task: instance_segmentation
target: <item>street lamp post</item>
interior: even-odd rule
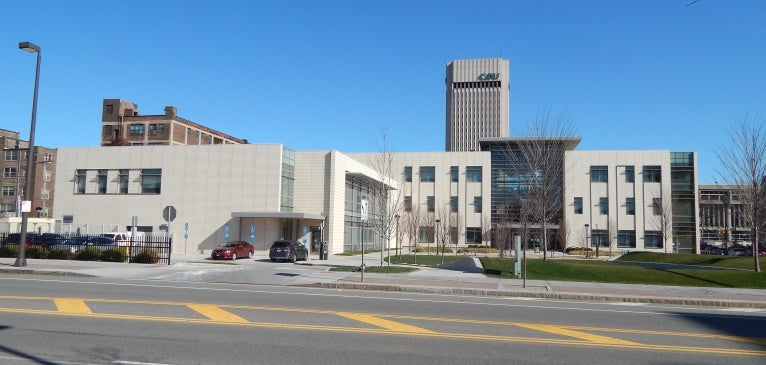
[[[30,131],[30,135],[28,143],[27,165],[26,174],[25,197],[29,199],[29,206],[25,207],[22,211],[21,229],[18,247],[18,256],[14,266],[20,267],[27,266],[25,254],[25,250],[28,220],[29,215],[31,208],[31,195],[34,190],[33,168],[34,137],[35,133],[36,115],[40,69],[41,57],[41,51],[40,47],[30,42],[19,42],[19,48],[29,52],[37,54],[36,70],[31,120]]]
[[[397,213],[394,217],[396,221],[396,255],[399,256],[400,254],[400,249],[399,251],[400,246],[399,231],[399,223],[400,215],[398,214]]]
[[[589,224],[585,224],[584,227],[585,227],[586,241],[586,249],[589,249],[590,247],[590,238],[591,238],[589,229],[590,227],[590,225]]]

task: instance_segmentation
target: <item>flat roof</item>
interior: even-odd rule
[[[251,212],[232,212],[231,214],[232,218],[273,218],[296,219],[311,219],[322,220],[326,217],[320,214],[316,214],[297,212],[284,212],[262,211],[255,211]]]

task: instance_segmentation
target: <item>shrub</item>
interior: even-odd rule
[[[11,257],[17,257],[18,255],[18,250],[16,246],[14,245],[8,245],[0,247],[0,257],[8,258]]]
[[[131,262],[137,263],[152,264],[156,263],[160,260],[158,256],[154,251],[147,249],[143,249],[131,259]]]
[[[45,250],[39,247],[27,247],[25,250],[25,257],[27,258],[36,259],[40,259],[45,258],[46,253]]]
[[[125,260],[125,256],[120,249],[111,248],[103,251],[100,256],[100,261],[113,262],[122,262]]]
[[[96,249],[89,248],[77,252],[74,257],[75,260],[84,261],[94,261],[99,260],[101,255],[101,251]]]
[[[62,249],[54,249],[49,252],[47,257],[48,259],[61,260],[66,260],[70,259],[71,255],[72,255],[68,249]]]

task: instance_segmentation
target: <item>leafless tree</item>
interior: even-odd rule
[[[455,245],[455,255],[458,251],[458,245],[462,236],[464,236],[465,226],[461,215],[457,212],[451,212],[449,215],[449,236],[450,242]]]
[[[732,124],[729,134],[728,144],[718,146],[717,151],[720,162],[720,169],[718,173],[722,180],[736,187],[740,195],[745,220],[749,225],[751,230],[752,248],[755,272],[760,272],[758,251],[759,247],[759,229],[763,223],[759,220],[766,214],[766,193],[764,193],[766,178],[766,119],[757,114],[753,116],[748,115]]]
[[[510,146],[506,157],[516,171],[512,172],[516,177],[520,187],[517,191],[520,196],[519,203],[524,206],[533,224],[540,226],[542,235],[543,259],[547,259],[548,235],[548,225],[556,222],[562,217],[563,203],[564,154],[572,140],[573,130],[571,126],[569,117],[565,112],[554,116],[550,108],[544,108],[536,113],[535,117],[529,124],[525,133],[526,137],[516,139],[516,146]]]
[[[376,189],[381,197],[377,199],[373,199],[373,210],[374,214],[369,222],[381,239],[386,245],[388,249],[388,256],[390,256],[391,239],[395,233],[396,218],[399,214],[401,210],[400,195],[402,185],[400,179],[395,178],[396,175],[402,175],[394,172],[392,166],[394,158],[394,149],[390,144],[388,136],[388,129],[384,127],[380,130],[381,135],[381,139],[378,145],[378,152],[369,156],[370,164],[375,171],[377,175],[379,183]],[[384,248],[381,246],[380,261],[380,266],[383,266],[384,258]]]
[[[410,252],[415,254],[415,262],[416,262],[418,239],[418,233],[421,222],[421,215],[420,210],[418,206],[412,206],[410,211],[405,212],[403,223],[404,230],[409,240],[410,248]]]
[[[664,250],[664,253],[668,254],[668,245],[672,243],[673,234],[672,213],[672,201],[669,199],[664,199],[660,197],[655,197],[652,202],[651,208],[653,212],[652,216],[655,217],[656,223],[662,237],[662,242]]]
[[[441,250],[441,264],[445,263],[444,262],[444,255],[447,246],[450,242],[450,236],[449,232],[450,224],[449,207],[440,207],[437,217],[435,221],[435,237],[437,245],[437,253]]]

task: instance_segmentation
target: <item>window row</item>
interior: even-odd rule
[[[616,237],[616,244],[617,248],[636,248],[636,232],[633,230],[618,230]],[[610,247],[609,231],[605,230],[594,230],[591,231],[590,238],[590,247]],[[661,231],[644,231],[644,248],[663,248],[663,237]]]
[[[482,166],[466,166],[465,171],[465,180],[468,182],[482,182]],[[436,168],[433,166],[420,166],[419,169],[420,182],[436,182]],[[450,182],[459,182],[459,166],[451,166],[449,171],[450,177]],[[413,182],[413,166],[404,166],[404,182]]]
[[[75,194],[161,194],[161,189],[162,169],[129,169],[109,170],[103,169],[93,170],[79,169],[75,171],[74,190]]]
[[[590,182],[609,182],[608,173],[608,166],[590,166]],[[658,183],[661,182],[661,166],[643,166],[643,182],[654,182]],[[626,184],[635,182],[635,166],[624,166],[624,175]]]
[[[635,198],[631,197],[625,198],[625,215],[636,215]],[[604,215],[609,215],[609,199],[606,197],[600,197],[598,205],[599,209],[599,214]],[[573,206],[574,214],[583,214],[583,197],[574,197]],[[652,202],[653,214],[658,215],[662,214],[662,203],[660,198],[654,198]]]
[[[436,209],[436,204],[434,196],[426,196],[426,211],[430,213],[434,213]],[[449,209],[450,213],[457,213],[459,204],[459,197],[455,196],[451,196],[449,203]],[[473,213],[482,213],[482,196],[475,196],[473,199]],[[413,205],[412,196],[404,196],[403,204],[405,212],[413,212]]]
[[[25,174],[26,170],[24,169],[17,170],[17,168],[13,167],[5,167],[3,170],[3,178],[7,178],[24,177],[27,175]]]
[[[4,151],[4,160],[7,161],[17,161],[19,160],[21,156],[21,152],[23,152],[23,160],[27,160],[28,150],[10,149],[8,149]]]
[[[418,243],[436,243],[435,230],[435,226],[419,226],[417,231],[418,233]],[[465,230],[465,244],[482,244],[482,231],[480,227],[467,227]],[[448,232],[443,232],[448,234],[449,239],[444,241],[454,244],[459,241],[457,227],[449,227]],[[442,233],[440,229],[439,235],[440,233],[439,241],[442,242],[441,235]]]

